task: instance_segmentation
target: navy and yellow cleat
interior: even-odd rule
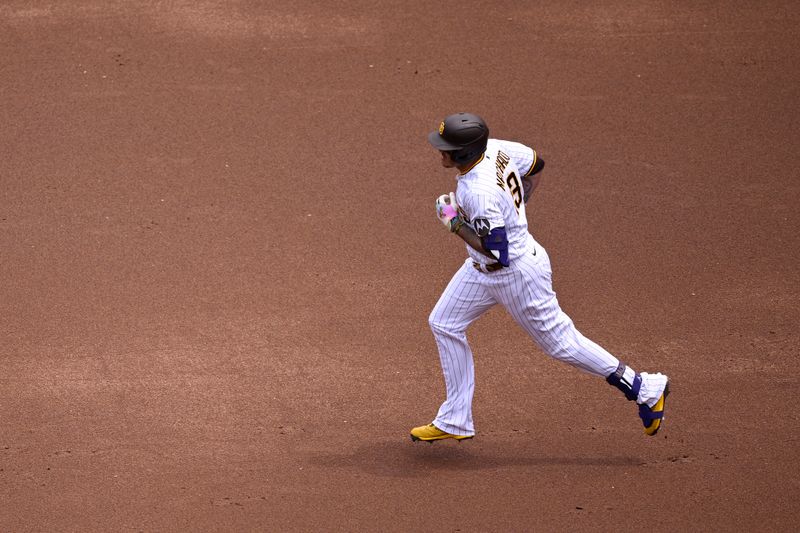
[[[664,420],[665,404],[666,399],[669,393],[669,383],[667,383],[661,396],[657,402],[650,408],[645,404],[639,404],[639,415],[642,420],[644,427],[644,433],[649,436],[654,436],[659,430]]]
[[[411,430],[410,435],[412,441],[423,441],[432,442],[437,440],[450,439],[454,439],[458,441],[473,438],[473,435],[459,435],[451,434],[441,430],[432,423],[427,425],[416,427]]]

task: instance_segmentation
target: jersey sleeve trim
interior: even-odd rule
[[[534,169],[535,169],[538,157],[537,153],[534,149],[533,152],[533,157],[531,165],[529,170],[525,173],[523,177],[527,177],[533,174]]]

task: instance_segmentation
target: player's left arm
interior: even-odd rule
[[[457,235],[475,250],[489,258],[499,262],[505,266],[509,266],[508,255],[508,242],[505,227],[497,227],[490,229],[490,223],[488,219],[480,219],[484,222],[481,226],[480,233],[465,223],[462,216],[459,212],[454,193],[440,195],[436,202],[437,217],[449,230]]]
[[[482,237],[471,227],[463,223],[454,233],[455,233],[471,247],[480,253],[493,260],[501,262],[504,266],[508,266],[508,259],[494,254],[486,247],[489,239],[495,235],[489,235]],[[502,227],[503,232],[502,236],[497,240],[505,240],[505,231]],[[507,240],[505,246],[507,250]],[[498,233],[493,230],[493,233]]]

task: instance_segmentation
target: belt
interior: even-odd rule
[[[500,263],[493,263],[484,265],[478,262],[473,262],[473,267],[477,270],[486,273],[494,272],[499,270],[503,268],[503,265]]]

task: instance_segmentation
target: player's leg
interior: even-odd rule
[[[561,309],[552,286],[550,264],[546,252],[543,248],[537,247],[537,255],[526,254],[515,260],[511,268],[503,270],[502,283],[497,283],[494,288],[497,298],[513,317],[548,355],[590,373],[605,377],[617,370],[619,360],[597,344],[585,337],[577,330],[569,316]]]
[[[467,261],[455,274],[446,288],[429,316],[429,323],[437,345],[446,388],[447,398],[441,406],[433,423],[437,427],[445,432],[457,435],[474,435],[474,428],[472,414],[472,404],[474,389],[474,369],[472,352],[467,341],[466,333],[467,327],[497,302],[487,292],[482,279],[483,274],[473,268],[471,262]]]
[[[592,374],[606,378],[609,383],[617,387],[630,399],[649,408],[655,408],[663,399],[668,377],[661,374],[637,373],[599,345],[579,332],[570,318],[561,308],[552,287],[552,275],[549,258],[543,248],[537,245],[537,255],[526,254],[515,261],[505,274],[504,282],[498,285],[496,296],[514,318],[548,355]]]

